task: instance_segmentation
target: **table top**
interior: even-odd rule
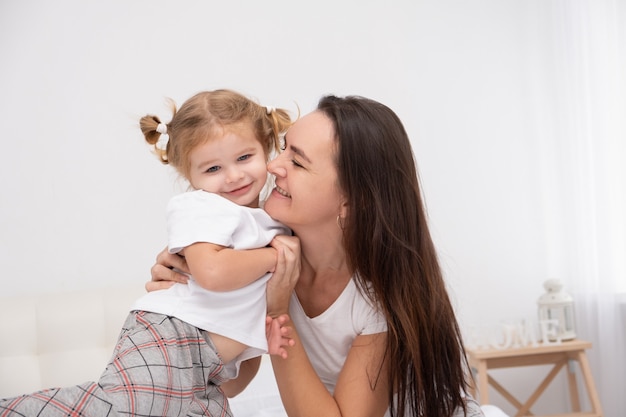
[[[537,355],[550,353],[574,351],[588,349],[592,346],[591,342],[577,339],[567,341],[563,341],[559,343],[538,343],[534,346],[530,345],[522,347],[513,347],[502,349],[491,348],[485,349],[466,349],[467,355],[474,360],[511,357],[527,355]]]

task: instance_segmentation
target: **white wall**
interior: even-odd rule
[[[180,103],[198,90],[228,87],[258,98],[264,104],[311,110],[320,96],[327,93],[364,95],[386,103],[399,114],[412,138],[434,234],[463,328],[517,318],[534,318],[543,280],[560,273],[548,257],[541,190],[541,156],[536,153],[536,101],[545,78],[537,9],[540,0],[497,0],[293,1],[109,1],[59,0],[54,2],[5,0],[0,5],[0,131],[3,159],[0,169],[0,263],[3,295],[65,290],[147,281],[156,254],[165,244],[163,213],[166,200],[177,190],[175,176],[151,155],[136,124],[139,116],[154,112],[170,120],[163,98],[170,97]],[[524,381],[539,378],[534,374],[518,377],[524,391]],[[555,412],[547,401],[539,405],[548,412]],[[556,390],[557,399],[566,397],[563,390]]]

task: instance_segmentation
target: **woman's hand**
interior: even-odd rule
[[[148,292],[159,290],[166,289],[177,283],[187,283],[189,278],[183,273],[190,273],[185,259],[182,255],[168,253],[167,247],[157,255],[156,262],[151,269],[152,280],[146,283],[145,287]]]
[[[300,251],[300,241],[296,236],[278,235],[269,244],[277,250],[277,260],[276,267],[271,278],[267,283],[267,310],[268,316],[275,317],[288,313],[290,297],[295,287],[299,277],[301,264]]]

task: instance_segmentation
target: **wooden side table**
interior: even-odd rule
[[[490,385],[519,410],[515,416],[532,416],[530,409],[563,367],[567,365],[567,373],[570,397],[573,413],[563,414],[561,416],[575,416],[602,417],[601,407],[585,351],[591,348],[591,342],[576,339],[558,344],[542,344],[517,348],[497,349],[467,349],[469,364],[477,379],[480,404],[489,404],[488,386]],[[540,365],[545,365],[553,363],[552,369],[531,395],[526,402],[522,404],[488,373],[488,369]],[[578,362],[590,401],[592,412],[581,412],[576,376],[573,365],[574,362]],[[471,387],[472,394],[476,397],[476,387]]]

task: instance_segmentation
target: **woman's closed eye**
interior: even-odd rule
[[[286,153],[287,148],[288,146],[287,145],[286,138],[283,138],[280,143],[280,155],[283,155],[288,158],[293,155],[297,155],[297,152],[292,152]],[[304,168],[304,166],[300,163],[295,158],[291,157],[291,164],[299,168]]]

